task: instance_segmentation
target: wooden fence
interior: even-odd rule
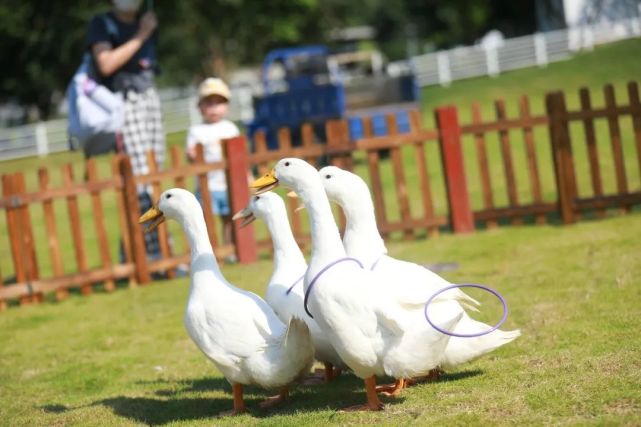
[[[24,304],[41,301],[45,293],[53,293],[57,299],[64,299],[71,288],[79,288],[82,294],[89,294],[98,285],[111,292],[123,280],[131,285],[148,283],[154,273],[164,272],[170,278],[176,274],[176,267],[189,262],[189,250],[183,236],[172,241],[168,227],[159,227],[162,258],[148,261],[138,220],[139,210],[136,185],[150,185],[156,201],[162,189],[173,186],[189,188],[188,179],[195,179],[205,189],[209,170],[226,170],[232,211],[244,208],[249,198],[246,170],[253,169],[262,174],[282,157],[301,157],[319,166],[330,163],[355,171],[370,183],[380,231],[387,237],[395,233],[407,240],[423,234],[434,236],[447,227],[458,233],[468,233],[479,227],[494,227],[501,223],[521,224],[527,220],[539,225],[560,218],[562,223],[570,224],[587,215],[604,216],[609,208],[626,213],[633,205],[641,203],[641,106],[636,82],[627,85],[628,104],[617,104],[613,86],[604,87],[604,107],[593,107],[588,89],[581,89],[577,109],[569,109],[563,92],[548,93],[543,111],[533,115],[527,97],[520,98],[516,117],[509,117],[504,100],[494,102],[494,119],[483,118],[479,104],[471,105],[469,123],[461,123],[461,112],[452,105],[434,110],[434,129],[423,125],[419,111],[410,112],[410,133],[399,133],[394,115],[386,116],[387,136],[374,136],[372,122],[365,117],[361,122],[365,137],[351,142],[346,121],[338,120],[326,123],[326,141],[317,141],[312,125],[304,125],[295,145],[288,128],[278,132],[279,150],[268,150],[264,134],[257,134],[251,153],[243,136],[225,142],[225,161],[205,164],[201,146],[194,164],[183,164],[184,154],[175,147],[171,150],[171,167],[160,171],[151,155],[149,175],[133,176],[128,157],[114,156],[109,178],[99,178],[95,161],[87,161],[84,181],[75,180],[71,166],[62,167],[62,187],[51,188],[49,169],[38,170],[38,191],[27,191],[23,172],[3,175],[0,209],[4,210],[13,271],[0,271],[0,309],[11,299]],[[240,229],[234,224],[234,245],[222,245],[218,235],[218,218],[213,215],[208,193],[202,192],[209,237],[219,259],[235,253],[241,263],[255,262],[258,249],[270,247],[269,238],[256,238],[253,226]],[[302,245],[308,241],[306,215],[296,211],[298,200],[287,199],[294,234]],[[58,227],[67,219],[71,244],[75,266],[65,265]],[[44,278],[39,271],[47,251],[51,274]],[[109,195],[115,214],[107,221],[104,204]],[[91,219],[94,233],[88,238],[81,224]],[[5,285],[2,277],[13,273],[16,283]],[[87,252],[96,251],[98,260],[89,265]],[[33,223],[34,208],[41,209],[41,221]],[[620,126],[623,119],[632,122],[628,133]],[[611,192],[606,190],[609,174],[614,174]],[[611,168],[604,168],[603,155],[611,159]],[[638,169],[634,175],[626,173],[631,163]],[[598,132],[601,121],[607,123],[607,132]],[[122,256],[117,261],[112,258],[121,245]],[[82,215],[79,199],[83,199],[87,215]],[[53,206],[66,204],[66,215]],[[38,234],[41,246],[46,242],[46,249],[36,250]],[[631,181],[629,176],[639,177],[638,182]],[[578,188],[586,181],[590,188]],[[590,174],[587,179],[576,170]],[[607,137],[608,141],[598,140],[599,135]],[[623,141],[628,134],[633,141]]]

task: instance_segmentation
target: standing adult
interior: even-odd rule
[[[158,25],[156,16],[153,10],[140,11],[142,0],[112,0],[112,11],[92,17],[89,27],[87,41],[93,57],[94,65],[104,85],[113,91],[122,93],[125,104],[125,115],[122,133],[122,149],[130,157],[134,175],[143,175],[148,173],[147,152],[151,151],[155,154],[157,165],[163,165],[165,155],[165,144],[161,118],[160,102],[155,86],[154,77],[157,69],[156,48],[156,30]],[[155,257],[160,254],[157,232],[145,234],[145,242],[148,256]],[[141,185],[138,189],[141,212],[145,212],[153,204],[147,187]]]

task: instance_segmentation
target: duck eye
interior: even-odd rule
[[[255,196],[255,200],[259,200],[260,198],[260,196]]]
[[[327,178],[325,179],[330,179],[331,177],[330,173],[329,175],[328,173],[325,177]]]
[[[285,166],[289,166],[290,164],[290,162],[285,162]]]
[[[166,195],[166,199],[168,199],[172,197],[172,194],[171,193]]]

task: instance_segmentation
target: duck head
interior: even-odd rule
[[[275,193],[267,191],[258,195],[253,196],[247,206],[235,214],[232,219],[235,220],[243,219],[239,227],[243,227],[249,224],[258,218],[264,221],[271,216],[276,215],[286,215],[285,205],[282,199]]]
[[[317,171],[320,177],[328,198],[342,206],[346,206],[350,203],[361,202],[362,197],[369,197],[369,188],[362,178],[355,174],[335,166],[327,166]]]
[[[158,203],[142,215],[139,219],[139,223],[149,223],[144,232],[149,232],[153,230],[168,219],[180,220],[192,212],[202,212],[199,202],[193,194],[186,190],[178,188],[175,188],[164,191],[161,195]]]
[[[284,158],[279,161],[270,172],[259,178],[252,183],[250,187],[255,189],[255,194],[259,195],[275,188],[282,184],[284,186],[292,189],[298,193],[301,187],[303,187],[305,182],[313,182],[318,180],[317,171],[314,167],[302,159],[294,158]]]

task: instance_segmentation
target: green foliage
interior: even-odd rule
[[[238,64],[257,64],[269,49],[295,44],[324,43],[330,29],[353,25],[370,25],[376,28],[379,45],[391,59],[405,57],[408,37],[416,40],[420,52],[424,43],[439,47],[473,42],[490,28],[500,28],[510,35],[524,34],[534,30],[533,1],[513,2],[505,0],[454,0],[450,2],[406,0],[392,4],[378,0],[351,2],[343,0],[268,0],[195,0],[179,2],[154,2],[159,19],[159,53],[162,72],[158,81],[164,85],[187,85],[206,75],[221,75]],[[44,119],[54,114],[52,107],[59,100],[80,60],[84,49],[87,25],[92,15],[109,9],[109,3],[84,0],[71,3],[60,2],[5,0],[0,5],[0,52],[4,60],[0,75],[0,102],[11,100],[38,108]]]
[[[13,98],[24,103],[36,105],[45,117],[49,116],[54,92],[61,94],[75,69],[79,65],[84,44],[86,27],[92,14],[102,7],[98,2],[87,0],[74,2],[73,6],[60,2],[7,0],[0,3],[0,54],[3,59],[3,65],[0,71],[0,102]]]

